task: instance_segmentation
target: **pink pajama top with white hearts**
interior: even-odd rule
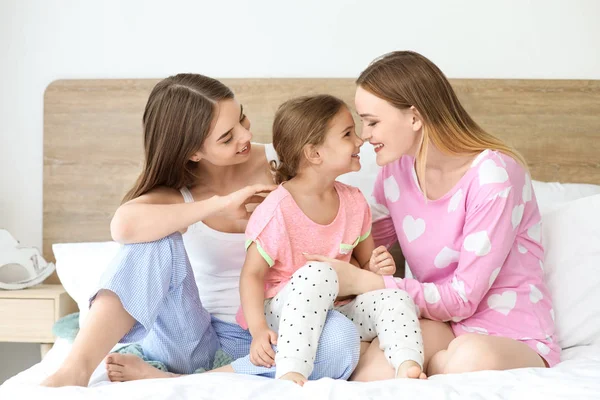
[[[474,333],[508,337],[525,343],[544,358],[551,367],[560,361],[560,350],[555,337],[554,315],[550,294],[544,280],[543,260],[544,252],[541,242],[541,219],[529,174],[511,157],[499,152],[487,150],[479,155],[453,189],[437,200],[425,200],[417,181],[413,157],[407,156],[382,168],[376,180],[373,195],[373,224],[372,233],[376,244],[390,246],[398,240],[414,278],[386,278],[386,286],[406,290],[418,305],[423,318],[450,322],[456,336],[467,333]]]

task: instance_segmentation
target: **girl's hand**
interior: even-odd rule
[[[394,259],[385,246],[380,246],[373,250],[369,263],[369,270],[380,275],[393,275],[396,271],[396,267]]]
[[[249,219],[251,212],[246,209],[246,204],[251,204],[255,205],[253,209],[264,200],[265,196],[261,196],[260,194],[269,193],[278,186],[274,185],[254,184],[256,185],[247,186],[237,191],[225,196],[218,196],[222,203],[219,215],[236,220],[245,219]]]
[[[253,339],[251,344],[249,357],[252,363],[257,366],[263,366],[269,368],[275,366],[275,353],[271,346],[277,344],[277,334],[273,331],[267,328],[264,328],[253,334]]]

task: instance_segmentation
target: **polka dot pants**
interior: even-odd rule
[[[337,310],[353,321],[359,333],[361,341],[372,341],[375,337],[379,338],[381,348],[392,366],[397,370],[401,363],[409,360],[416,361],[422,368],[424,363],[423,341],[416,307],[412,299],[405,291],[396,289],[383,289],[359,295],[349,303],[336,307]]]
[[[290,372],[297,372],[308,378],[311,374],[318,343],[327,313],[333,306],[338,293],[337,273],[326,263],[311,262],[296,271],[287,285],[274,297],[265,301],[264,311],[269,328],[278,333],[278,343],[275,361],[277,366],[276,379]],[[423,348],[420,328],[414,304],[407,294],[400,290],[386,289],[360,295],[348,303],[335,308],[354,322],[363,341],[370,341],[379,335],[380,345],[391,364],[396,368],[404,361],[413,360],[423,365]]]

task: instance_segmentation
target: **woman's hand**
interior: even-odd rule
[[[251,212],[246,207],[246,205],[250,204],[254,205],[253,209],[264,200],[265,196],[261,196],[261,194],[269,193],[278,186],[274,185],[254,184],[254,185],[247,186],[226,196],[217,196],[221,202],[221,210],[217,213],[221,216],[235,220],[245,219],[249,219]]]
[[[393,275],[396,271],[396,266],[393,257],[389,252],[385,246],[380,246],[373,250],[369,263],[369,270],[380,275]]]

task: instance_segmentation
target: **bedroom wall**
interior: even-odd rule
[[[436,0],[416,2],[384,0],[371,0],[367,9],[365,2],[334,0],[305,0],[301,2],[254,1],[211,2],[171,1],[169,7],[158,1],[67,1],[3,0],[0,4],[0,226],[7,229],[24,245],[42,246],[42,160],[43,92],[52,80],[68,78],[153,78],[186,71],[200,72],[217,77],[354,77],[376,56],[393,49],[413,49],[425,54],[440,66],[450,78],[470,78],[600,79],[600,55],[598,50],[600,1],[518,0],[487,2],[463,0],[451,2]],[[0,344],[0,382],[40,360],[37,345]]]

